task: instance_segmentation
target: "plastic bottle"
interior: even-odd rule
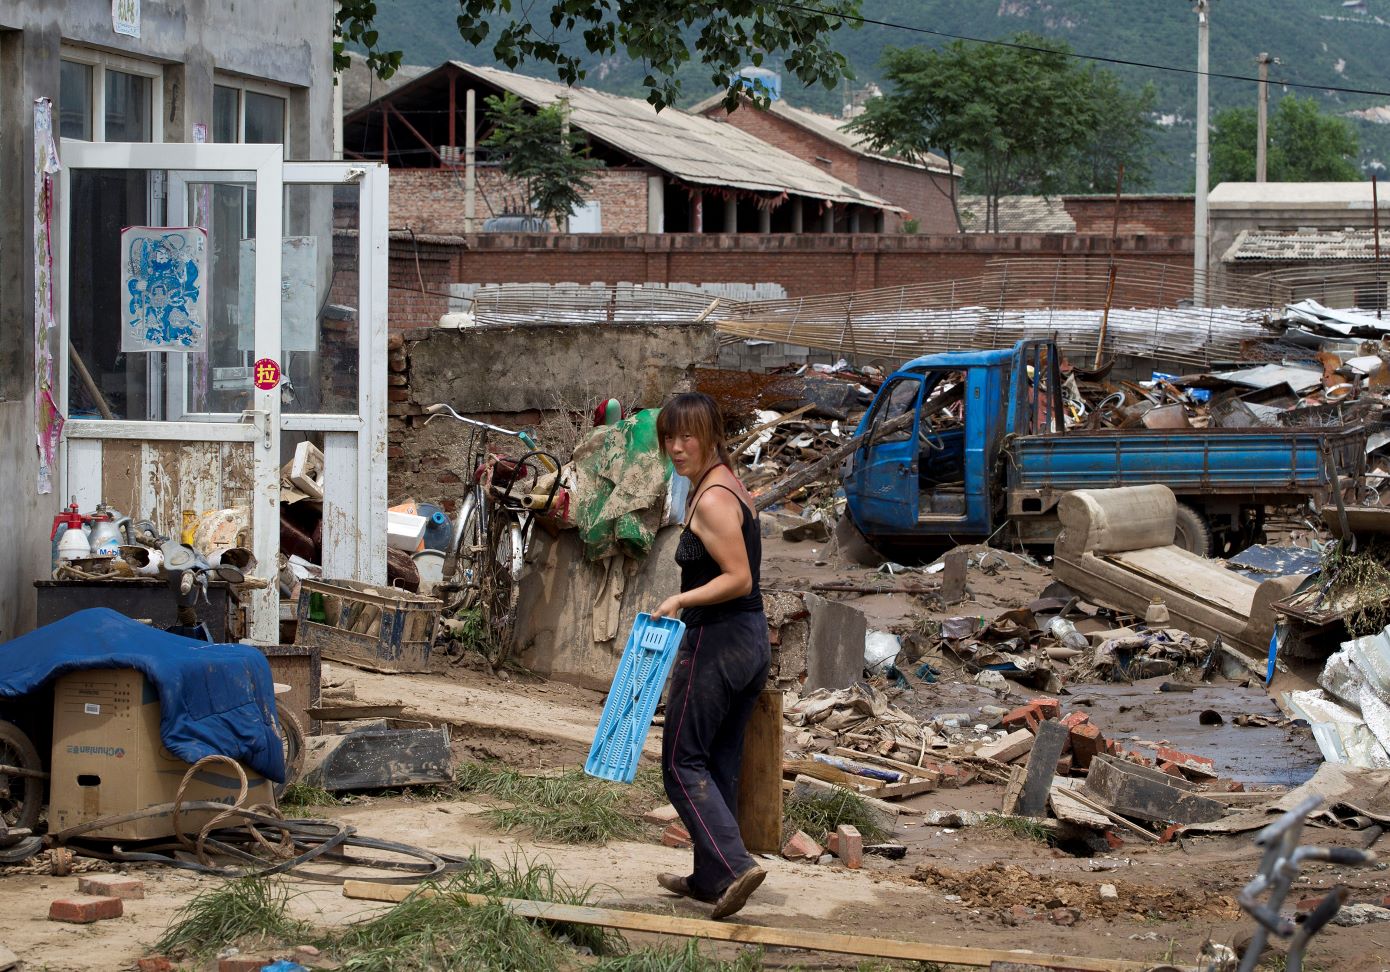
[[[1074,625],[1068,620],[1059,615],[1051,619],[1046,626],[1046,632],[1059,642],[1067,647],[1079,650],[1083,650],[1090,646],[1085,635],[1077,631]]]
[[[1146,626],[1153,628],[1167,626],[1170,622],[1170,615],[1165,603],[1160,597],[1154,597],[1146,610],[1145,621]]]

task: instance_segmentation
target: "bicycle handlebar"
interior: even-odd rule
[[[548,454],[539,449],[533,437],[525,431],[514,431],[499,426],[462,416],[446,403],[437,403],[425,407],[425,411],[429,416],[423,424],[426,425],[436,417],[447,416],[459,422],[516,439],[529,450],[528,456],[534,454],[552,472],[559,472],[559,463]]]

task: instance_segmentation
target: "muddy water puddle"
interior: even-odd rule
[[[1107,736],[1149,755],[1139,744],[1164,742],[1176,749],[1213,759],[1218,775],[1248,784],[1277,784],[1295,786],[1308,780],[1323,761],[1309,729],[1296,726],[1237,726],[1236,716],[1249,713],[1280,722],[1285,718],[1263,689],[1235,684],[1204,684],[1188,692],[1159,692],[1159,687],[1168,679],[1156,678],[1125,684],[1102,683],[1070,686],[1062,701],[1064,711],[1086,711]],[[1211,710],[1221,716],[1221,724],[1202,724],[1201,713]]]

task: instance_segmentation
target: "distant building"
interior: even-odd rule
[[[943,157],[932,155],[922,164],[889,157],[869,150],[862,137],[844,128],[846,121],[793,106],[782,100],[773,100],[765,110],[746,98],[736,111],[726,112],[721,92],[692,107],[691,111],[748,133],[822,169],[825,173],[884,199],[903,210],[902,220],[915,220],[918,233],[953,233],[958,232],[950,201],[952,180],[959,186],[961,167],[951,168]]]
[[[524,194],[479,153],[473,225],[466,225],[467,145],[489,131],[484,98],[508,92],[535,106],[567,101],[572,129],[584,134],[591,154],[606,164],[594,175],[592,195],[570,221],[570,231],[614,233],[872,233],[898,228],[901,208],[884,197],[731,126],[671,107],[658,113],[645,101],[454,61],[446,63],[352,111],[344,120],[345,156],[388,161],[391,167],[391,225],[434,234],[459,234],[482,230],[488,218],[527,215]],[[476,100],[477,131],[467,132],[465,104],[469,90]]]

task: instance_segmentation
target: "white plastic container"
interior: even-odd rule
[[[392,511],[388,511],[388,546],[413,553],[417,550],[423,537],[428,521],[426,517]]]

